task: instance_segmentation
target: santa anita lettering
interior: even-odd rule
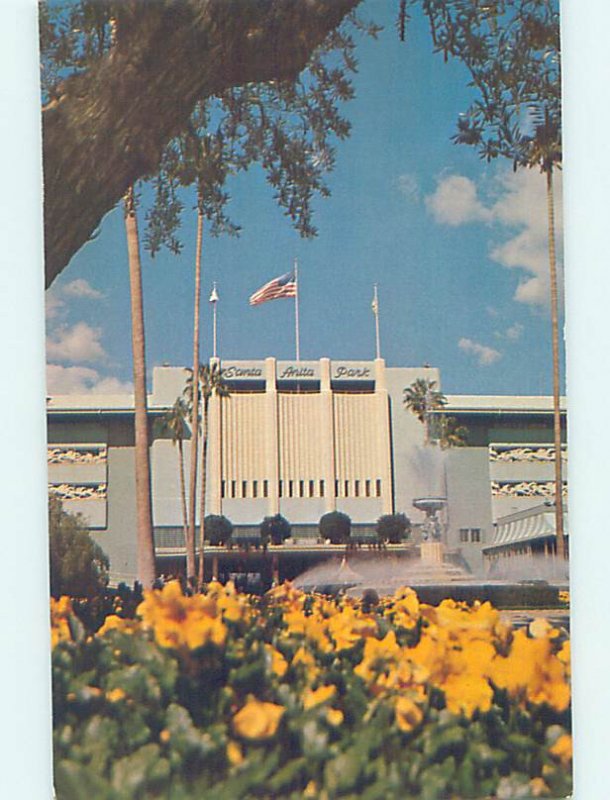
[[[333,378],[336,380],[341,379],[361,379],[370,377],[370,369],[366,367],[357,368],[355,367],[338,366],[335,371]]]
[[[238,379],[261,378],[263,374],[261,368],[242,368],[234,366],[229,366],[222,370],[223,378],[227,380]]]
[[[300,367],[300,368],[288,366],[281,373],[279,377],[280,379],[301,378],[316,378],[314,368],[308,367]]]

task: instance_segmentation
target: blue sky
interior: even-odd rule
[[[259,168],[232,180],[230,214],[243,229],[240,238],[204,238],[204,284],[206,301],[214,279],[219,284],[219,354],[225,358],[294,358],[294,308],[292,300],[278,300],[250,309],[247,297],[266,281],[289,270],[296,255],[300,265],[301,358],[365,359],[374,357],[373,283],[379,284],[382,354],[390,366],[416,366],[426,362],[440,368],[444,392],[474,394],[551,393],[551,350],[547,279],[545,186],[541,175],[530,171],[513,174],[510,163],[484,164],[472,149],[450,143],[457,117],[471,102],[467,73],[462,65],[433,54],[427,26],[420,17],[412,21],[405,44],[400,43],[394,26],[395,4],[378,0],[363,4],[360,14],[385,26],[378,40],[361,39],[358,46],[359,71],[353,80],[357,97],[342,109],[353,125],[350,138],[337,144],[337,168],[327,177],[332,197],[315,202],[318,238],[303,242],[277,206]],[[48,329],[49,392],[127,390],[131,377],[129,294],[125,236],[120,208],[106,215],[97,238],[83,247],[48,292]],[[185,249],[179,257],[163,252],[153,260],[143,252],[148,366],[190,363],[195,217],[187,212],[181,234]],[[205,355],[211,352],[211,310],[205,301],[202,346]]]

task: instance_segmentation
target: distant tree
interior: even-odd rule
[[[223,379],[220,364],[217,360],[209,365],[200,364],[198,371],[198,396],[201,419],[201,434],[202,444],[200,466],[201,481],[200,496],[200,550],[198,575],[199,585],[203,584],[204,576],[205,507],[205,503],[207,479],[208,421],[210,399],[214,396],[221,398],[230,397],[229,389]],[[191,536],[191,531],[194,527],[192,518],[189,527],[189,534],[187,548],[187,567],[188,577],[195,576],[196,569],[195,556],[195,538]],[[193,372],[189,370],[190,374],[188,378],[184,393],[190,409],[197,393],[193,393]]]
[[[93,541],[86,528],[84,518],[79,514],[74,514],[64,511],[60,499],[51,495],[49,499],[49,542],[51,594],[56,597],[63,595],[69,595],[73,597],[93,597],[104,591],[108,581],[109,560],[100,547]]]
[[[178,397],[171,409],[156,423],[157,431],[163,435],[170,434],[172,443],[178,447],[179,476],[180,482],[181,502],[183,521],[183,529],[186,546],[186,542],[188,531],[188,518],[186,496],[183,442],[187,434],[187,423],[188,409],[185,401],[182,397]]]
[[[278,514],[274,516],[266,516],[261,523],[260,528],[261,537],[263,541],[270,541],[274,545],[280,545],[291,536],[291,525],[282,515]]]
[[[407,409],[413,413],[424,426],[426,444],[430,443],[431,437],[431,418],[432,412],[440,410],[447,404],[447,400],[444,394],[437,389],[437,385],[435,381],[419,378],[404,390],[404,404]]]
[[[351,520],[349,516],[341,512],[333,511],[322,516],[319,522],[319,529],[321,537],[325,540],[328,539],[333,544],[344,544],[348,542],[351,531]]]
[[[456,418],[444,414],[440,414],[434,418],[433,422],[434,434],[434,438],[438,443],[441,449],[445,450],[455,447],[464,447],[467,443],[468,429],[464,426],[459,425]]]
[[[205,519],[205,523],[204,528],[206,540],[213,546],[221,546],[225,545],[232,535],[233,529],[233,525],[228,518],[223,515],[208,515]]]
[[[381,516],[376,523],[376,529],[379,539],[382,541],[394,544],[399,543],[408,537],[411,527],[411,523],[408,517],[402,512],[397,514],[389,514]]]

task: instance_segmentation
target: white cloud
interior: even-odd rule
[[[101,299],[105,296],[101,292],[94,288],[84,279],[78,278],[66,284],[62,287],[61,291],[64,296],[71,297],[95,300]]]
[[[419,184],[415,175],[408,173],[398,176],[398,190],[408,199],[413,202],[417,202],[419,199]]]
[[[450,175],[440,180],[434,193],[426,197],[426,207],[438,223],[458,226],[469,222],[482,221],[489,221],[492,213],[478,200],[476,184],[467,177],[459,175]]]
[[[106,359],[106,353],[100,342],[101,329],[91,327],[82,321],[71,327],[62,326],[46,339],[47,357],[51,360],[66,361],[78,363],[86,362],[90,363]]]
[[[71,394],[133,394],[133,387],[131,383],[123,382],[113,376],[101,376],[94,368],[79,366],[64,366],[56,364],[47,364],[47,391],[48,395]]]
[[[48,289],[45,295],[45,315],[47,320],[56,319],[65,308],[65,303],[53,289]]]
[[[498,339],[503,340],[516,341],[520,339],[522,335],[524,330],[524,326],[519,322],[515,322],[515,323],[502,331],[495,331],[494,334]]]
[[[504,240],[493,244],[490,250],[490,258],[508,269],[518,269],[525,273],[515,292],[514,299],[530,305],[549,305],[549,279],[546,180],[537,170],[520,169],[516,172],[506,170],[499,173],[485,197],[481,200],[479,188],[472,180],[460,175],[452,175],[441,178],[434,193],[426,198],[426,206],[437,222],[454,226],[478,222],[486,223],[507,236]],[[557,172],[554,180],[555,196],[556,244],[559,262],[561,261],[563,224],[561,212],[562,204],[562,188],[561,173]],[[558,267],[561,281],[561,263]]]
[[[490,366],[501,358],[501,353],[493,348],[483,345],[468,338],[464,337],[459,340],[458,345],[460,349],[468,354],[472,355],[477,359],[479,366]]]
[[[505,334],[506,338],[512,341],[516,341],[521,338],[521,336],[524,330],[524,326],[516,321],[513,325],[506,329]]]

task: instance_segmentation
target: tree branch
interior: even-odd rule
[[[47,287],[94,232],[104,215],[115,206],[133,182],[156,172],[165,144],[184,129],[196,102],[232,87],[254,82],[294,80],[305,67],[312,52],[361,0],[155,0],[126,0],[117,7],[117,41],[113,49],[86,72],[70,76],[59,88],[58,95],[43,110],[43,143],[45,186],[45,223],[46,279]]]

